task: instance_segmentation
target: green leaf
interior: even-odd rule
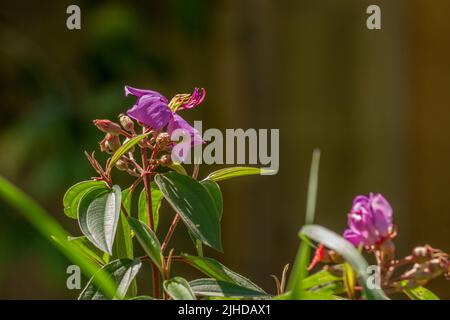
[[[325,285],[334,282],[338,281],[342,281],[342,278],[336,276],[325,270],[321,270],[303,279],[302,284],[302,288],[305,290]]]
[[[349,298],[353,300],[355,297],[355,275],[352,268],[349,263],[346,262],[343,264],[344,268],[344,273],[343,280],[345,289]]]
[[[208,180],[206,180],[201,182],[201,183],[207,190],[209,192],[215,203],[217,210],[219,214],[219,220],[221,220],[223,212],[223,199],[220,187],[219,186],[216,182]]]
[[[122,209],[122,214],[120,215],[113,247],[113,259],[126,258],[132,259],[134,257],[133,252],[133,244],[132,239],[131,230],[126,217],[125,213]],[[131,207],[131,195],[130,188],[123,190],[122,193],[122,203],[129,215]]]
[[[438,296],[437,296],[432,292],[424,287],[420,286],[417,286],[419,287],[404,289],[403,292],[412,300],[440,300]]]
[[[84,274],[90,277],[98,271],[99,266],[90,259],[86,257],[85,253],[74,243],[68,240],[69,235],[53,217],[52,215],[47,212],[19,189],[2,177],[0,175],[0,197],[12,206],[45,238],[57,247],[70,261],[79,266]],[[115,285],[107,276],[104,272],[99,272],[94,282],[99,285],[103,285],[105,293],[108,297],[112,297],[115,291]]]
[[[303,281],[306,277],[308,273],[307,268],[310,256],[310,247],[306,241],[301,241],[295,260],[290,278],[288,282],[288,288],[292,293],[292,299],[301,299],[301,294],[305,291],[302,287]],[[317,197],[318,179],[319,175],[320,153],[320,149],[313,150],[307,193],[307,198],[305,218],[305,224],[312,224],[314,220]]]
[[[78,219],[81,230],[86,237],[97,247],[112,256],[113,245],[118,223],[121,207],[121,192],[120,187],[115,185],[110,191],[98,190],[94,190],[84,195],[80,203],[78,213]]]
[[[177,172],[183,175],[187,175],[187,173],[184,167],[180,164],[176,163],[172,163],[172,164],[168,166],[170,168],[176,172]]]
[[[189,284],[184,278],[178,277],[174,277],[174,278],[167,280],[164,281],[164,288],[167,293],[175,300],[196,300],[196,298]]]
[[[63,198],[64,212],[68,217],[73,219],[77,219],[78,206],[81,199],[86,193],[94,189],[102,189],[106,190],[107,188],[106,184],[102,181],[88,180],[90,181],[86,181],[80,182],[74,185],[67,190]]]
[[[131,149],[140,141],[147,137],[150,133],[146,133],[137,136],[129,140],[125,143],[115,152],[111,158],[111,160],[108,165],[107,172],[110,172],[111,170],[119,159],[126,153]]]
[[[194,256],[185,254],[182,255],[183,260],[206,275],[217,280],[226,282],[233,283],[241,287],[262,293],[268,295],[261,288],[248,279],[241,275],[233,271],[226,267],[216,260],[211,258]]]
[[[233,178],[242,176],[268,174],[273,170],[262,169],[253,167],[230,167],[232,168],[227,168],[216,171],[209,174],[203,181],[210,180],[216,182]]]
[[[152,212],[154,225],[154,229],[156,232],[159,222],[159,211],[161,206],[162,198],[163,200],[163,195],[156,183],[151,182],[151,188],[152,208]],[[138,214],[139,220],[143,222],[149,227],[149,222],[147,209],[146,192],[144,187],[139,197],[138,207]]]
[[[72,243],[79,247],[80,249],[86,257],[97,263],[102,266],[106,264],[107,262],[102,258],[103,252],[96,247],[84,236],[80,236],[78,237],[68,237],[68,240]],[[53,239],[56,240],[57,242],[57,239]]]
[[[367,287],[368,281],[367,269],[368,264],[355,247],[339,235],[336,233],[321,226],[315,225],[305,225],[300,232],[300,236],[303,240],[305,236],[339,253],[351,266],[353,270],[357,275],[359,279],[359,283],[363,288],[363,293],[366,299],[370,300],[379,299],[384,300],[388,299],[381,289],[371,289]]]
[[[207,279],[199,279],[192,281],[189,283],[194,293],[199,296],[218,297],[234,297],[245,298],[264,297],[268,298],[270,295],[267,294],[260,291],[252,290],[232,283],[209,278]]]
[[[128,214],[131,214],[132,196],[131,187],[128,188],[122,191],[122,203]]]
[[[153,297],[145,295],[142,295],[140,296],[133,297],[129,299],[127,300],[154,300]]]
[[[131,234],[131,230],[127,221],[126,215],[121,214],[119,218],[116,234],[113,246],[113,253],[112,255],[113,259],[126,258],[133,259],[133,246]]]
[[[179,215],[193,235],[207,245],[219,251],[222,251],[219,213],[215,203],[209,192],[204,188],[202,184],[190,177],[173,172],[169,172],[164,174],[159,174],[155,176],[155,181],[159,187],[165,198]]]
[[[162,255],[160,242],[155,234],[147,225],[140,221],[134,218],[128,218],[128,222],[135,234],[140,244],[146,253],[151,259],[155,264],[162,273],[163,254]]]
[[[114,296],[117,299],[122,299],[124,298],[131,283],[135,277],[141,267],[141,263],[139,259],[132,260],[130,259],[119,259],[111,262],[105,266],[101,269],[107,273],[117,285],[117,289]],[[87,285],[80,295],[78,300],[105,300],[106,298],[103,292],[103,287],[100,287],[94,284],[93,281],[97,275],[94,275],[89,281]]]

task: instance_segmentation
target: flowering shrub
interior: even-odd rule
[[[82,235],[77,237],[71,237],[37,205],[4,179],[0,179],[0,194],[20,211],[47,237],[54,241],[67,256],[81,267],[90,278],[78,299],[220,299],[225,298],[248,299],[387,299],[391,293],[402,292],[412,299],[434,299],[438,297],[423,287],[431,280],[443,274],[449,278],[448,254],[427,245],[414,248],[410,256],[396,259],[393,239],[396,233],[391,204],[379,193],[355,198],[348,214],[348,228],[341,236],[323,227],[313,224],[318,172],[319,152],[314,153],[309,184],[305,226],[300,231],[301,245],[289,277],[287,264],[282,272],[281,278],[275,277],[275,290],[267,292],[247,278],[229,269],[218,261],[204,256],[203,245],[222,252],[220,223],[224,206],[219,181],[246,175],[261,174],[261,169],[248,167],[233,167],[213,172],[203,179],[198,179],[199,166],[195,165],[190,174],[181,164],[186,155],[185,150],[203,143],[202,137],[178,112],[196,107],[205,99],[205,89],[195,89],[192,94],[178,94],[170,100],[157,92],[125,86],[125,94],[136,97],[134,105],[124,114],[119,114],[118,123],[108,120],[93,120],[94,125],[105,134],[100,143],[100,150],[110,155],[103,166],[97,159],[94,152],[86,155],[97,176],[91,179],[77,183],[66,192],[63,201],[66,216],[77,221]],[[196,255],[182,253],[171,246],[171,238],[180,223],[184,224],[192,240]],[[138,296],[136,275],[145,265],[152,269],[153,292]],[[182,263],[203,273],[205,277],[189,281],[172,273],[172,263]],[[169,228],[163,231],[159,224],[159,209],[164,200],[173,208],[173,219]],[[173,142],[171,137],[178,129],[191,138],[189,144],[178,153],[173,152],[181,142]],[[112,176],[117,170],[133,177],[134,182],[127,186],[118,186]],[[375,257],[376,264],[370,267],[362,255],[363,251]],[[138,257],[136,244],[140,246],[144,255]],[[310,262],[310,248],[315,247],[316,251]],[[324,266],[312,274],[320,263]]]

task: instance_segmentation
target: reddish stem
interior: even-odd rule
[[[171,225],[161,246],[162,253],[163,252],[164,252],[173,234],[180,219],[180,215],[177,213],[176,213]]]
[[[142,166],[145,172],[143,178],[147,201],[147,211],[150,229],[154,232],[154,223],[152,211],[151,187],[148,171],[147,173],[147,151],[145,148],[141,148]],[[158,270],[155,264],[151,261],[153,280],[153,296],[157,299],[159,299],[159,277]]]

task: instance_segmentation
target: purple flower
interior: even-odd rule
[[[204,143],[198,131],[187,123],[183,118],[174,112],[178,110],[189,109],[193,108],[202,102],[205,96],[205,90],[196,88],[192,94],[176,95],[170,103],[165,97],[156,91],[134,88],[129,86],[125,86],[125,95],[134,95],[137,99],[135,105],[127,111],[127,115],[134,119],[155,130],[160,131],[167,126],[169,135],[177,129],[182,129],[191,137],[192,145]]]
[[[348,215],[348,224],[349,228],[344,231],[343,237],[357,247],[360,243],[366,246],[380,245],[386,240],[390,238],[390,234],[393,229],[392,218],[392,208],[385,198],[380,194],[376,194],[370,193],[368,197],[360,195],[355,198],[350,212]]]

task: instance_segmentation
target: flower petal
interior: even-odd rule
[[[392,208],[386,199],[380,194],[370,194],[370,199],[371,209],[373,216],[373,222],[376,228],[382,237],[386,237],[389,233],[390,229],[392,226]]]
[[[344,238],[355,246],[359,246],[359,244],[367,245],[365,244],[366,240],[360,235],[356,233],[349,229],[346,229],[344,232],[343,236]]]
[[[206,92],[204,88],[198,89],[200,88],[195,88],[194,91],[191,96],[187,103],[182,104],[177,110],[181,110],[194,108],[195,107],[201,103],[204,99],[206,95]]]
[[[186,121],[180,116],[176,114],[173,114],[173,118],[169,121],[167,129],[170,136],[171,135],[172,137],[172,133],[176,130],[179,129],[183,130],[183,134],[190,136],[191,142],[191,146],[195,146],[204,143],[204,142],[200,133]]]
[[[167,98],[155,91],[151,90],[144,89],[140,89],[125,85],[127,86],[124,87],[125,95],[126,96],[128,96],[130,94],[138,98],[145,96],[159,97],[160,98],[162,102],[168,103]]]
[[[141,97],[138,101],[132,108],[127,111],[128,116],[154,129],[159,131],[166,126],[173,117],[168,105],[164,102],[157,96],[146,95]]]

